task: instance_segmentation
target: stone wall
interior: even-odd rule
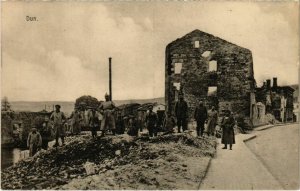
[[[212,35],[196,30],[170,43],[166,48],[166,60],[165,67],[166,71],[165,80],[165,95],[167,111],[174,111],[174,106],[179,90],[183,93],[186,101],[188,101],[190,118],[197,104],[201,99],[208,107],[215,106],[221,114],[224,109],[230,109],[241,114],[246,117],[250,117],[250,92],[253,91],[255,82],[254,78],[253,69],[252,56],[251,51],[228,42]],[[217,91],[208,96],[209,87],[217,87]],[[176,68],[177,62],[182,64],[181,71]],[[173,83],[180,83],[180,88],[176,88]],[[217,66],[215,71],[214,63]]]

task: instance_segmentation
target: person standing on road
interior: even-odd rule
[[[203,136],[204,130],[204,124],[207,118],[207,109],[204,105],[202,101],[200,101],[198,107],[196,107],[194,115],[194,117],[197,123],[197,129],[196,127],[197,132],[197,136]]]
[[[29,135],[27,141],[27,146],[29,149],[29,156],[31,157],[35,155],[38,150],[42,145],[42,138],[40,134],[35,127],[31,129],[33,130],[29,133]]]
[[[99,107],[100,113],[103,114],[103,118],[101,122],[101,126],[100,130],[102,131],[101,134],[101,136],[103,136],[105,135],[105,131],[110,130],[112,131],[113,135],[115,135],[116,126],[115,123],[114,110],[116,107],[114,103],[110,100],[110,96],[107,94],[105,94],[105,100],[107,101],[102,102],[100,106]]]
[[[208,121],[207,125],[208,131],[208,136],[210,135],[214,136],[215,134],[216,126],[218,118],[218,114],[217,111],[216,111],[214,106],[213,105],[211,109],[208,113]]]
[[[63,125],[66,119],[66,118],[63,112],[60,111],[61,106],[59,105],[55,105],[56,110],[51,114],[50,118],[53,122],[55,134],[55,138],[56,142],[55,141],[54,147],[60,146],[59,145],[58,141],[60,137],[61,138],[62,144],[63,146],[64,144],[65,130],[64,125]]]
[[[150,137],[157,136],[157,122],[158,118],[156,113],[154,112],[153,111],[153,106],[150,106],[149,108],[149,112],[146,117],[146,121],[148,132],[149,130],[149,135]]]
[[[225,117],[223,118],[221,123],[222,131],[222,138],[221,143],[225,145],[224,146],[222,149],[227,149],[227,145],[229,144],[230,148],[231,151],[232,149],[232,144],[235,144],[235,140],[234,129],[235,121],[233,116],[231,112],[232,111],[227,110],[226,113]]]
[[[179,94],[179,101],[176,102],[175,107],[175,114],[177,119],[178,133],[182,132],[181,131],[181,126],[183,131],[187,130],[187,123],[188,111],[188,107],[187,103],[184,99],[183,94]]]

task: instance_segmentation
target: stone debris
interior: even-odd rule
[[[123,135],[92,139],[88,136],[83,135],[67,138],[65,146],[41,151],[33,157],[25,159],[17,163],[13,166],[5,169],[1,172],[2,180],[2,189],[105,189],[137,189],[176,188],[168,185],[161,185],[163,180],[158,180],[156,176],[164,177],[170,177],[164,173],[176,172],[184,176],[188,176],[186,166],[180,163],[188,157],[193,157],[200,161],[212,157],[215,152],[216,142],[214,138],[205,137],[199,138],[194,137],[186,133],[160,136],[150,139],[148,137],[128,138],[127,135]],[[171,177],[172,182],[177,176]]]
[[[95,164],[90,162],[86,162],[84,165],[85,171],[86,169],[86,174],[89,175],[95,174]]]

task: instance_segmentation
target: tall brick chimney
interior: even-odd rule
[[[267,88],[269,89],[271,86],[271,80],[269,79],[266,80]]]
[[[277,77],[274,77],[273,80],[273,87],[277,87]]]

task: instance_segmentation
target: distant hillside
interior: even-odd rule
[[[164,97],[159,97],[161,98],[145,99],[138,99],[134,100],[136,99],[130,100],[116,100],[114,101],[116,105],[119,105],[133,103],[137,103],[142,104],[152,102],[150,103],[156,102],[161,104],[165,104],[165,102]]]
[[[18,101],[14,101],[16,102],[10,102],[13,110],[16,111],[28,111],[37,112],[42,110],[45,109],[45,105],[47,111],[52,111],[54,105],[58,104],[62,106],[61,110],[67,114],[72,114],[70,113],[74,110],[74,106],[75,102],[52,101],[36,102]],[[164,98],[162,97],[160,98],[147,99],[133,100],[114,100],[115,104],[118,106],[123,104],[136,103],[142,104],[151,102],[155,102],[159,103],[164,104]]]

